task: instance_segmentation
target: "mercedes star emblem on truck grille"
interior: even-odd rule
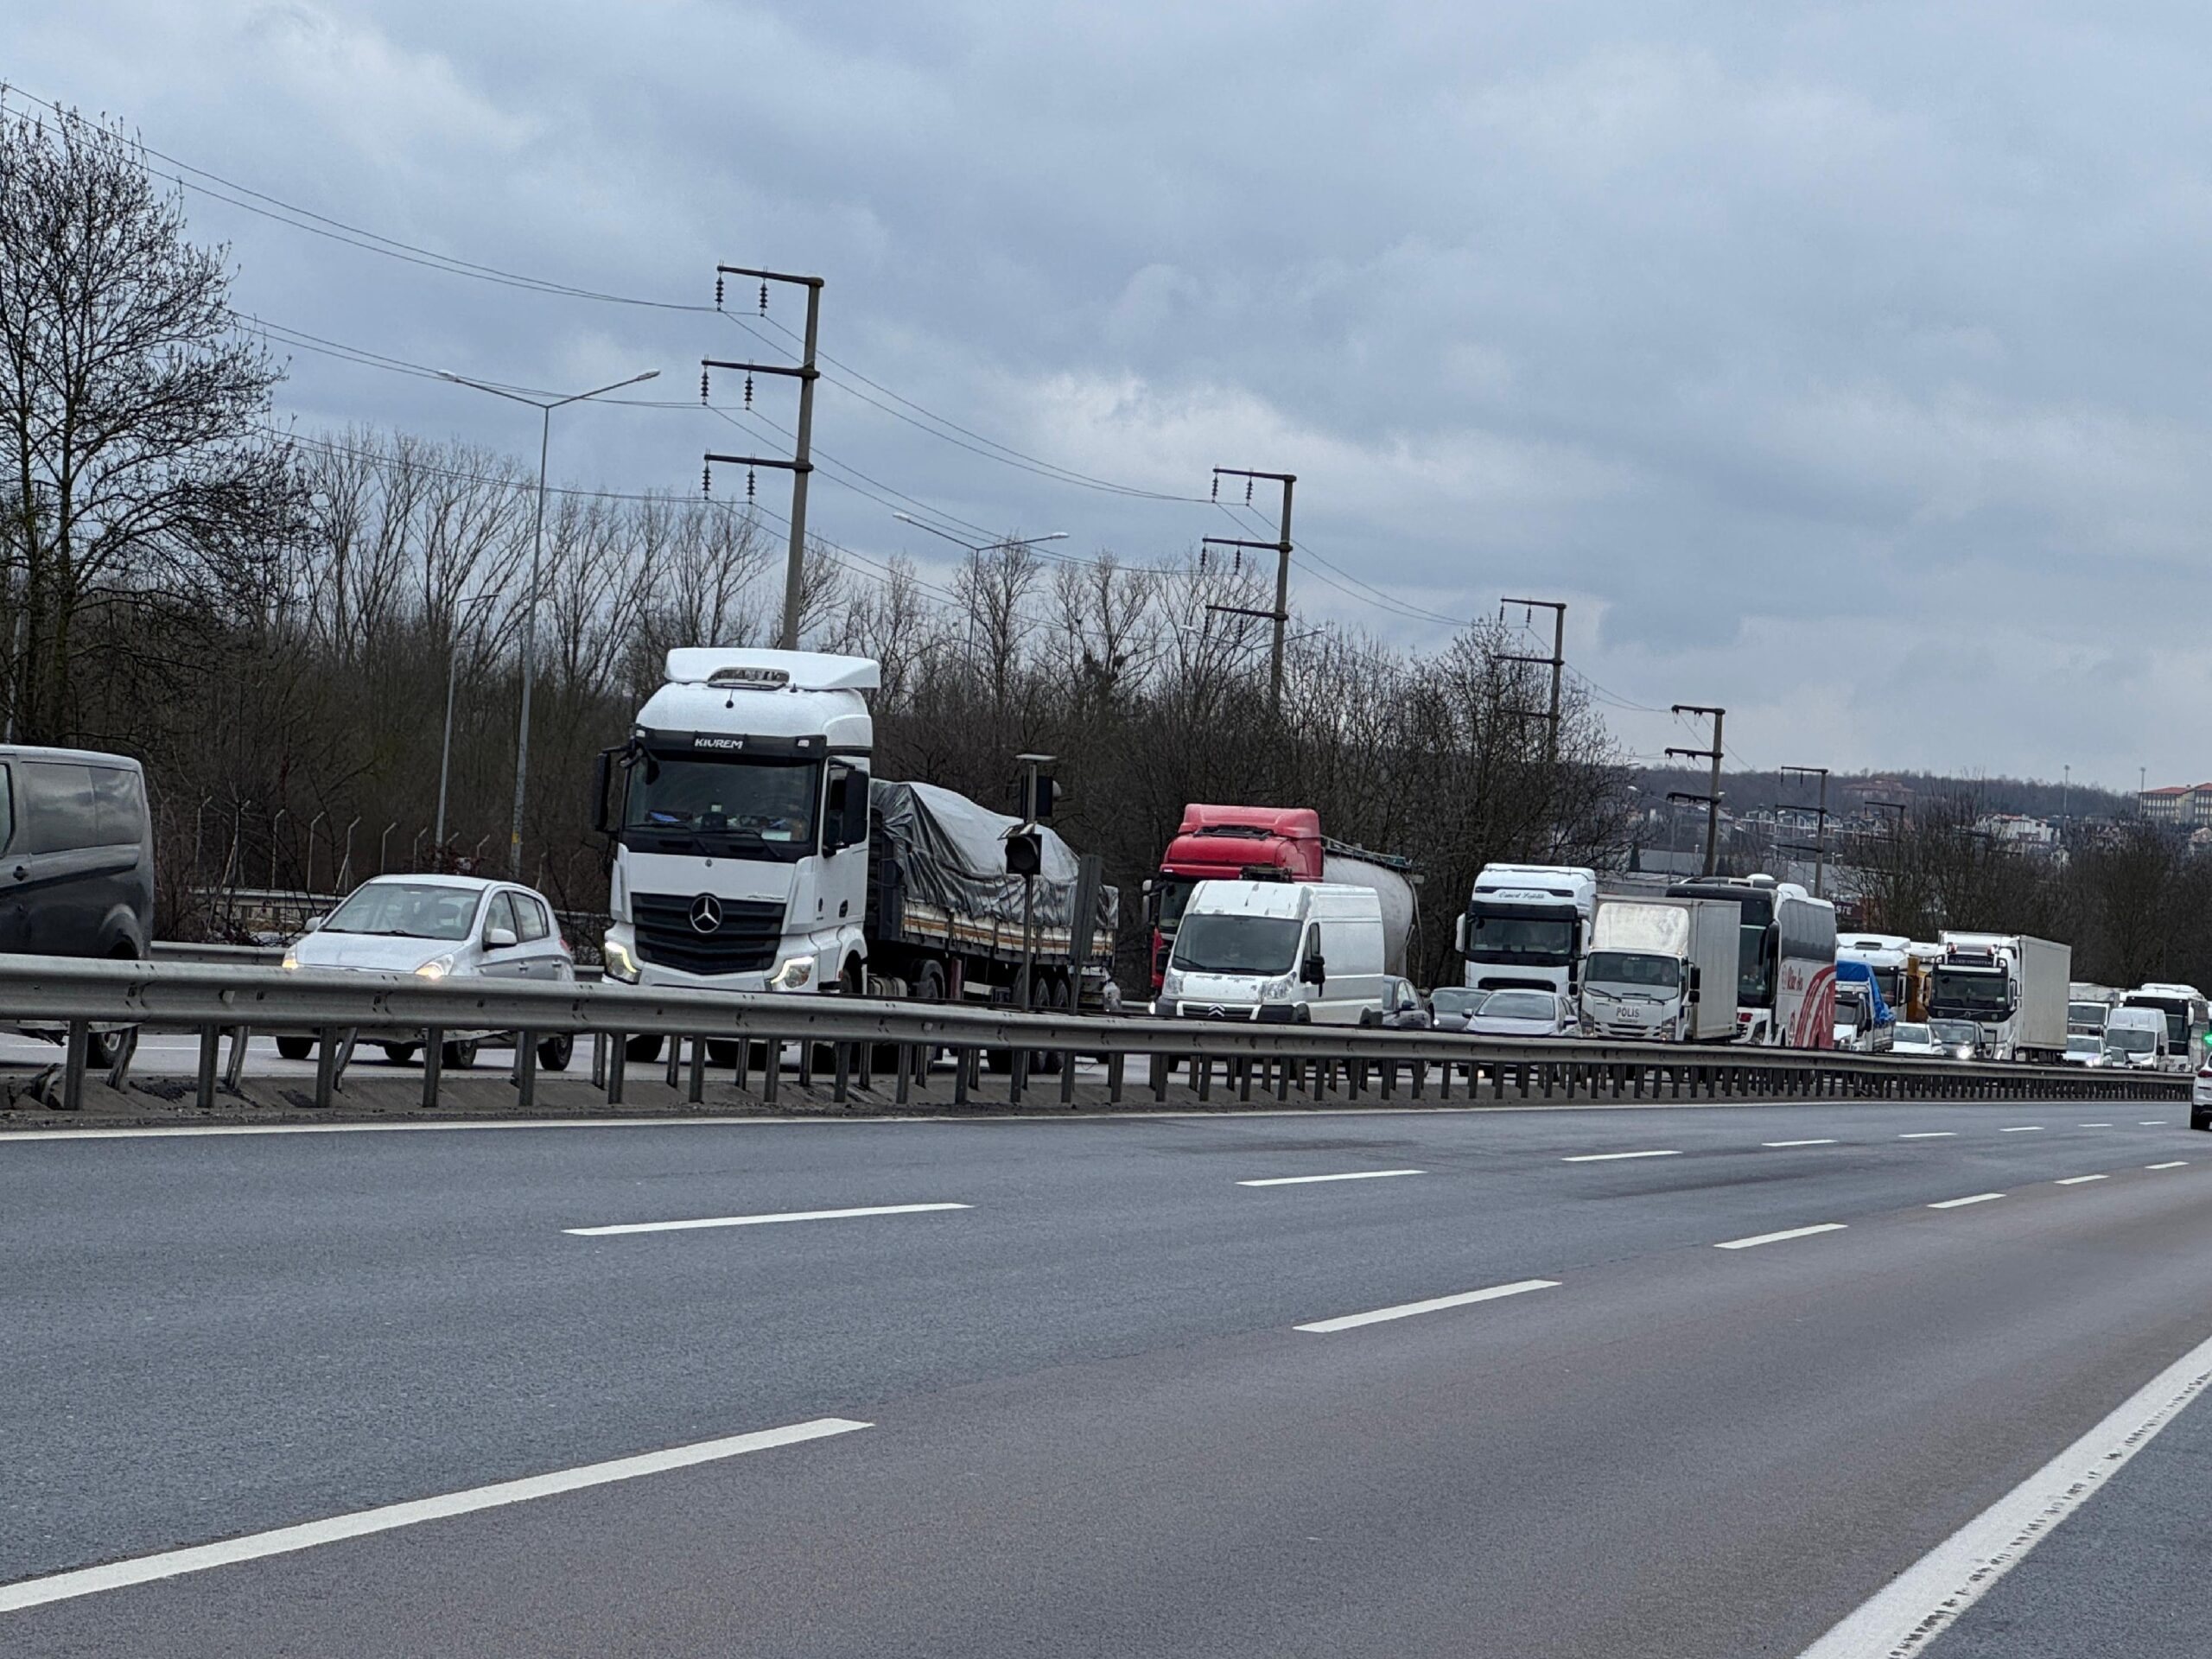
[[[723,914],[721,902],[714,894],[702,893],[694,899],[690,908],[689,919],[694,931],[702,935],[715,933],[721,927]]]

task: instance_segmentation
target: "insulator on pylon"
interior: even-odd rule
[[[711,496],[711,463],[702,464],[702,495]]]
[[[1248,505],[1252,502],[1254,480],[1248,477],[1246,486],[1246,502]]]
[[[1216,474],[1212,478],[1211,495],[1212,499],[1217,502],[1218,497],[1219,474]]]
[[[753,469],[748,467],[747,477],[747,501],[754,500],[756,494],[756,474]]]
[[[722,307],[724,301],[724,278],[718,273],[715,282],[715,306],[718,310]]]
[[[759,292],[759,305],[760,314],[765,316],[768,303],[768,285],[765,280],[760,283]]]
[[[702,406],[709,402],[709,372],[702,368],[701,378],[700,395]]]
[[[744,407],[748,410],[752,409],[753,397],[753,380],[752,375],[748,373],[745,381],[744,392]]]

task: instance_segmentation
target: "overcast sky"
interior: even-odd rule
[[[1573,664],[1628,704],[1724,703],[1737,762],[2060,775],[2123,786],[2212,776],[2212,660],[2198,642],[2212,494],[2207,252],[2212,239],[2212,17],[2188,4],[1378,4],[805,3],[73,0],[0,21],[0,75],[33,93],[123,117],[179,160],[345,222],[480,263],[625,296],[708,302],[717,261],[822,274],[823,346],[853,371],[1001,446],[1131,489],[1203,499],[1215,464],[1295,471],[1300,609],[1411,646],[1512,594],[1567,599]],[[779,293],[758,340],[723,317],[532,294],[381,257],[194,195],[193,222],[234,246],[239,306],[348,345],[515,383],[576,389],[657,366],[656,396],[696,404],[699,357],[766,355],[801,304]],[[1237,528],[1215,508],[1084,487],[965,451],[827,385],[817,414],[824,453],[955,520],[1150,561]],[[480,395],[298,352],[282,402],[307,425],[367,422],[529,451],[536,417]],[[556,416],[555,472],[581,486],[696,488],[702,450],[774,445],[692,409],[621,407]],[[822,475],[814,525],[863,556],[950,550]],[[1669,717],[1609,709],[1615,731],[1640,753],[1694,740]]]

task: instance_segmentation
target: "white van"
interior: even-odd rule
[[[1166,1017],[1345,1025],[1379,1019],[1383,1011],[1385,982],[1383,927],[1380,899],[1373,889],[1341,884],[1207,880],[1195,886],[1179,923],[1154,1012]]]
[[[2148,1007],[2124,1007],[2113,1009],[2107,1017],[2103,1033],[2105,1065],[2152,1070],[2171,1069],[2168,1017],[2161,1008]]]

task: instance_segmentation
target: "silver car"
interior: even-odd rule
[[[1470,1034],[1528,1037],[1554,1037],[1577,1034],[1580,1025],[1576,1009],[1567,998],[1550,989],[1512,988],[1491,991],[1477,1013],[1469,1017],[1465,1028]]]
[[[558,930],[552,906],[541,893],[517,884],[450,874],[382,875],[363,883],[327,916],[317,919],[285,955],[283,967],[410,974],[428,979],[500,977],[546,984],[574,981],[574,957]],[[448,1033],[441,1051],[445,1067],[466,1069],[474,1065],[480,1043],[497,1033]],[[565,1070],[574,1048],[570,1034],[556,1033],[538,1039],[538,1062],[550,1070]],[[277,1048],[286,1059],[305,1059],[314,1048],[310,1035],[278,1035]],[[387,1039],[378,1045],[395,1065],[413,1058],[421,1043]]]

